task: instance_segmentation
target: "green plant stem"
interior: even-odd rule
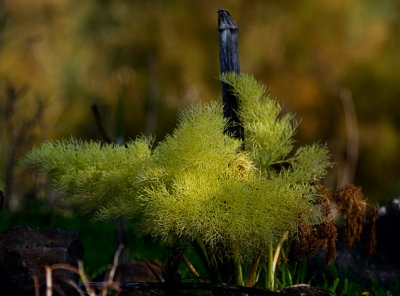
[[[273,258],[273,262],[272,271],[274,275],[275,273],[276,267],[279,257],[280,252],[282,248],[283,243],[287,240],[288,236],[288,234],[289,233],[285,232],[280,241],[275,251]]]
[[[273,291],[274,289],[274,276],[273,257],[273,248],[271,244],[268,251],[268,262],[266,280],[266,288],[269,290]]]
[[[285,232],[274,251],[272,245],[270,245],[268,256],[268,263],[266,279],[266,288],[272,291],[275,289],[275,275],[276,267],[282,247],[283,243],[288,239],[288,232]]]
[[[171,296],[176,295],[176,290],[172,287],[176,284],[180,283],[180,276],[178,272],[179,266],[183,253],[183,246],[179,244],[174,245],[176,246],[171,247],[166,250],[167,254],[166,262],[163,267],[163,273],[165,280],[165,282],[169,284],[172,288],[167,290],[165,294],[167,296]]]
[[[257,256],[257,257],[253,259],[253,260],[250,264],[248,272],[246,284],[245,286],[248,287],[254,287],[258,279],[258,273],[257,271],[261,256]]]
[[[197,280],[200,280],[200,275],[196,269],[186,256],[183,253],[182,258],[184,262],[187,266],[190,272],[194,275]]]
[[[209,259],[204,245],[201,241],[197,239],[197,240],[194,241],[193,244],[194,249],[202,262],[206,268],[210,265]]]
[[[213,265],[210,261],[206,248],[202,242],[198,239],[194,241],[192,245],[204,267],[210,275],[211,281],[216,283],[221,282],[221,278],[216,264]]]
[[[243,278],[242,266],[240,262],[240,260],[235,260],[236,277],[236,284],[239,286],[245,286]]]

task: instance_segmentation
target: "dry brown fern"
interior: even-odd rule
[[[321,207],[323,216],[323,220],[321,223],[313,225],[308,224],[304,224],[299,227],[298,238],[294,247],[293,252],[296,257],[307,257],[311,255],[319,249],[323,249],[325,252],[325,256],[326,264],[329,265],[336,256],[336,241],[338,236],[336,227],[334,224],[331,204],[330,199],[331,191],[324,188],[321,193],[321,196],[318,201]]]
[[[333,198],[335,202],[344,221],[343,233],[345,244],[349,247],[353,246],[356,241],[360,238],[363,229],[365,214],[366,214],[367,204],[364,197],[360,187],[354,186],[356,185],[349,184],[340,189],[334,196]]]

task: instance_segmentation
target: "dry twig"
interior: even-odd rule
[[[100,296],[106,296],[109,288],[113,288],[114,290],[119,291],[119,287],[116,285],[114,285],[113,281],[118,264],[119,258],[124,247],[123,245],[120,245],[117,250],[114,256],[113,264],[108,275],[108,280],[107,278],[106,283],[101,290]]]

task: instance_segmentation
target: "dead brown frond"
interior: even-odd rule
[[[299,227],[298,238],[294,248],[294,255],[297,257],[307,257],[311,255],[319,249],[323,249],[325,251],[326,263],[328,266],[336,256],[336,250],[337,230],[334,224],[331,204],[330,199],[332,192],[324,188],[320,194],[318,201],[321,207],[323,217],[323,221],[321,223],[312,225],[308,224],[304,224]]]
[[[344,242],[349,247],[353,246],[355,242],[359,240],[364,227],[369,239],[367,249],[368,257],[374,254],[376,246],[376,238],[375,223],[378,216],[378,206],[368,206],[360,188],[354,185],[347,185],[336,192],[333,192],[325,188],[321,190],[318,202],[321,207],[321,212],[323,216],[323,220],[320,224],[312,225],[301,225],[299,229],[298,238],[297,242],[294,248],[295,256],[305,257],[311,255],[317,250],[321,248],[326,252],[326,263],[329,264],[335,258],[336,252],[336,242],[338,235],[338,229],[334,223],[336,213],[343,222],[341,229],[343,233]]]
[[[314,227],[311,225],[300,225],[298,233],[297,240],[293,248],[293,252],[296,258],[297,257],[307,257],[311,255],[317,250],[321,247],[321,243],[318,239],[316,231],[316,227]]]
[[[362,193],[361,188],[351,184],[345,186],[336,193],[334,197],[334,200],[337,205],[341,215],[344,221],[344,225],[343,230],[344,240],[347,246],[350,247],[360,238],[362,232],[367,205],[364,197]]]
[[[328,220],[318,225],[319,230],[319,239],[321,240],[322,244],[322,248],[325,252],[325,259],[326,265],[328,265],[332,263],[336,256],[336,243],[338,235],[336,226],[334,225],[333,220]]]
[[[301,227],[299,232],[298,239],[294,248],[295,256],[298,257],[307,257],[311,255],[317,251],[317,250],[322,249],[325,251],[325,261],[328,266],[336,256],[336,250],[337,230],[332,220],[328,220],[316,225],[308,225]]]

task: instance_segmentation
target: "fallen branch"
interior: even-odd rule
[[[139,282],[122,282],[118,283],[112,283],[117,286],[121,289],[121,292],[125,292],[139,290],[171,290],[169,289],[178,290],[207,290],[217,292],[221,292],[226,291],[237,293],[243,293],[249,295],[254,295],[275,296],[282,295],[278,292],[261,290],[260,289],[233,285],[221,283],[222,284],[204,283],[169,283]],[[103,285],[107,285],[107,282],[90,282],[85,284],[81,284],[81,287],[86,287],[88,286],[93,288],[97,287],[101,288]]]

